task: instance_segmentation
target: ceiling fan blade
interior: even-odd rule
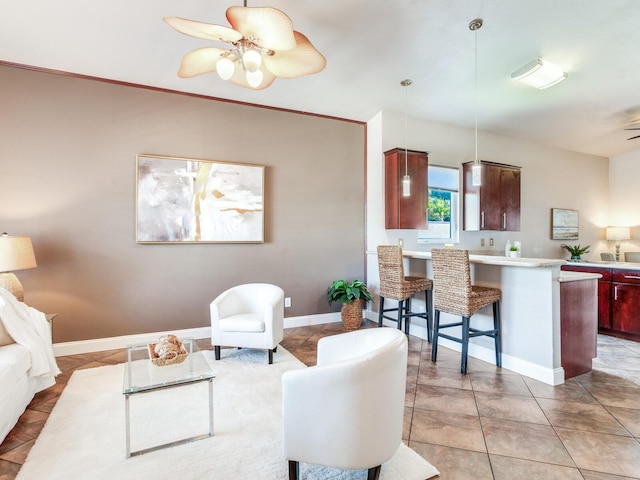
[[[296,48],[286,51],[277,51],[274,56],[264,56],[263,60],[265,67],[277,77],[282,78],[293,78],[316,73],[324,69],[326,65],[326,59],[311,43],[304,35],[296,31],[294,33],[297,44]]]
[[[190,20],[179,17],[164,17],[163,20],[177,31],[184,34],[197,38],[211,40],[227,42],[229,43],[236,42],[242,38],[242,33],[228,27]]]
[[[640,135],[636,136],[635,136],[628,139],[629,140],[631,140],[635,139],[640,138]]]
[[[242,33],[243,36],[248,39],[255,39],[255,42],[261,46],[275,51],[290,50],[296,47],[292,21],[288,16],[279,10],[269,7],[248,7],[232,6],[227,9],[226,14],[228,20],[234,29]]]
[[[190,78],[202,74],[216,72],[216,64],[221,55],[227,51],[216,47],[204,47],[190,52],[183,56],[180,67],[178,71],[178,76],[182,78]]]
[[[640,127],[632,127],[630,128],[625,128],[625,130],[640,130]]]

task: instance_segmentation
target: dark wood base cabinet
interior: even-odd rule
[[[597,298],[596,294],[597,284],[595,279],[588,280],[560,282],[561,336],[561,364],[565,372],[565,380],[592,371],[592,359],[597,356]]]
[[[563,265],[563,270],[599,273],[603,276],[598,282],[598,317],[599,333],[640,341],[640,270],[619,269],[612,267],[599,267],[583,266],[575,264]]]

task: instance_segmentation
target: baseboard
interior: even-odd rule
[[[89,353],[110,350],[121,349],[133,344],[151,343],[157,340],[159,336],[170,333],[175,334],[180,337],[191,337],[197,339],[210,338],[211,334],[211,329],[209,325],[205,327],[158,332],[85,340],[69,342],[55,343],[53,347],[55,357],[70,355]],[[339,312],[332,313],[284,318],[284,329],[305,326],[337,322],[341,321]]]
[[[508,355],[503,352],[502,357],[502,368],[518,373],[525,376],[553,386],[564,383],[564,368],[549,368]],[[495,365],[495,350],[470,342],[468,355]],[[461,351],[461,344],[441,337],[438,342],[439,345],[459,352]]]

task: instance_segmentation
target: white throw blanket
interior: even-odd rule
[[[45,314],[19,301],[6,289],[0,287],[0,320],[11,337],[19,344],[24,346],[29,350],[31,357],[31,367],[28,373],[29,377],[35,377],[38,381],[38,391],[47,388],[55,383],[54,377],[60,373],[53,352],[50,329]]]

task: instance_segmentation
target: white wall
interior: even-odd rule
[[[610,208],[610,226],[630,226],[632,239],[627,242],[623,242],[621,246],[621,252],[630,251],[640,251],[640,149],[610,159],[609,166]]]

